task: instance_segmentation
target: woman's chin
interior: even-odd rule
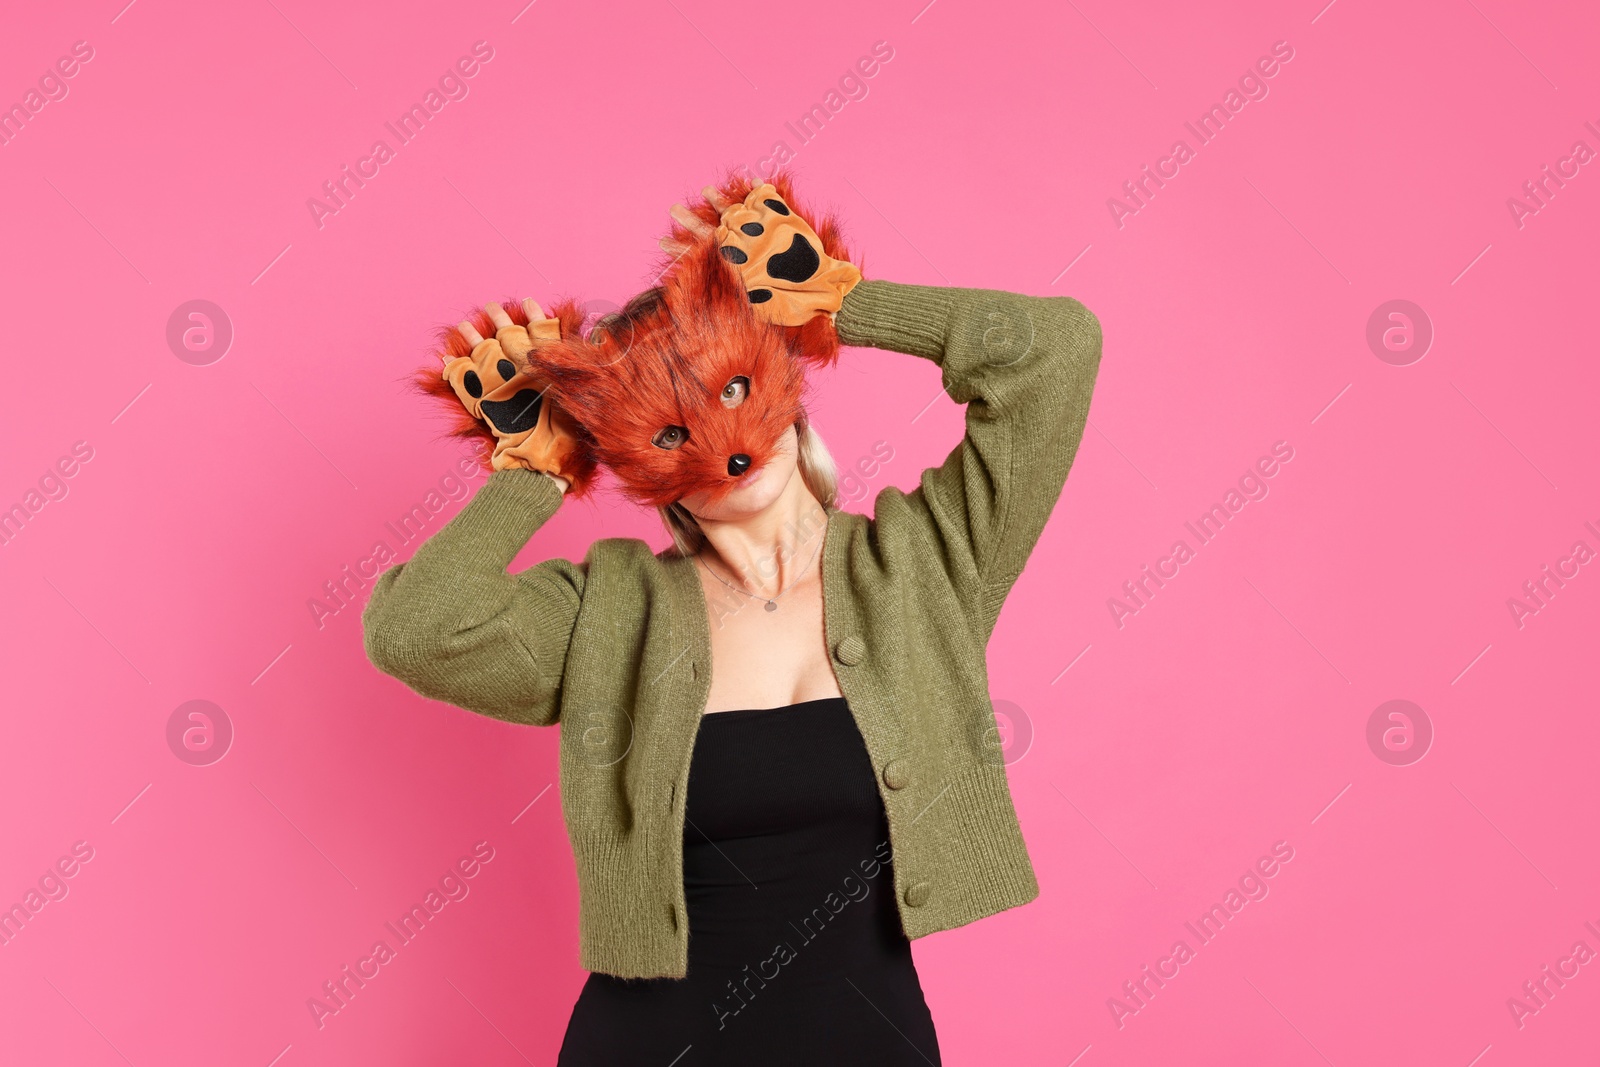
[[[689,510],[703,518],[718,522],[738,521],[755,515],[769,507],[780,498],[786,486],[785,470],[791,478],[796,473],[794,465],[770,462],[744,476],[737,486],[703,511],[691,505]]]
[[[716,510],[727,518],[742,518],[758,513],[776,500],[781,493],[782,487],[773,476],[774,472],[770,464],[747,474],[736,488],[729,492],[718,505]]]

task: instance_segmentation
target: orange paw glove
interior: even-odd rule
[[[830,257],[810,223],[794,210],[770,182],[756,185],[741,202],[730,202],[711,186],[702,191],[721,216],[715,230],[679,204],[672,211],[673,218],[698,237],[714,235],[722,255],[739,272],[757,317],[770,324],[789,327],[802,326],[821,313],[830,317],[838,311],[846,294],[863,278],[860,270],[851,262]],[[667,251],[677,251],[682,245],[662,242]]]
[[[560,339],[560,321],[545,317],[538,304],[529,298],[523,302],[530,324],[526,327],[514,323],[501,305],[490,302],[484,309],[495,328],[495,336],[486,339],[469,323],[463,322],[456,328],[473,347],[469,356],[446,358],[443,374],[468,412],[485,423],[495,433],[496,441],[491,461],[495,470],[521,467],[553,475],[564,490],[582,486],[593,463],[584,463],[577,427],[545,391],[549,383],[540,381],[530,368],[527,354],[540,342]]]

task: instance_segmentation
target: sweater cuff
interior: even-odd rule
[[[468,504],[436,535],[436,539],[472,542],[475,557],[502,570],[508,567],[536,531],[555,514],[564,498],[559,486],[546,474],[524,468],[508,468],[492,472]]]
[[[944,355],[949,314],[955,302],[953,290],[945,288],[897,283],[883,280],[862,280],[846,295],[835,318],[835,327],[841,342],[847,345],[894,351],[940,361]]]

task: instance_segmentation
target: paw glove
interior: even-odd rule
[[[761,183],[741,201],[724,207],[715,235],[722,256],[739,271],[757,315],[766,322],[782,326],[802,326],[819,313],[837,313],[845,296],[863,278],[859,269],[851,262],[831,258],[823,249],[823,243],[808,222],[792,209],[771,183]]]
[[[577,427],[546,392],[549,383],[540,380],[528,364],[528,354],[541,342],[559,340],[561,333],[560,321],[544,317],[536,302],[524,301],[530,323],[526,327],[514,323],[498,303],[484,306],[496,329],[493,337],[484,338],[464,323],[461,332],[473,346],[469,355],[446,360],[442,376],[451,385],[467,412],[487,425],[497,438],[491,461],[494,470],[520,467],[544,472],[567,481],[574,491],[581,493],[592,476],[594,465],[581,443]]]

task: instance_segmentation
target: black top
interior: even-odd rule
[[[592,972],[574,1006],[557,1067],[709,1067],[722,1064],[936,1066],[941,1062],[935,1034],[895,903],[887,823],[867,750],[846,701],[841,696],[778,708],[702,715],[694,749],[687,793],[683,859],[689,935],[686,978],[624,979]]]

